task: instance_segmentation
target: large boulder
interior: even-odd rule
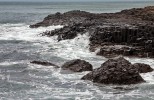
[[[67,62],[63,64],[61,68],[65,70],[70,70],[74,72],[79,72],[88,71],[92,71],[93,69],[92,65],[90,63],[83,60],[77,59],[73,60]]]
[[[97,83],[108,84],[117,84],[124,85],[135,84],[145,82],[143,78],[141,77],[139,73],[131,63],[122,57],[118,57],[120,58],[110,59],[101,65],[101,67],[93,70],[93,71],[82,77],[83,80],[89,80]]]
[[[154,70],[150,67],[151,66],[146,64],[140,63],[136,63],[132,65],[136,68],[137,71],[138,69],[139,73],[143,73],[152,72]]]

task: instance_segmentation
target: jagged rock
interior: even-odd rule
[[[101,67],[93,70],[93,71],[82,77],[83,80],[89,80],[97,83],[108,84],[118,84],[123,85],[121,84],[127,85],[132,84],[136,84],[140,83],[145,82],[143,78],[141,77],[139,73],[131,63],[122,57],[114,59],[110,59],[101,65]]]
[[[139,73],[143,73],[152,72],[154,70],[150,67],[151,66],[146,64],[140,63],[136,63],[132,65],[136,68],[137,71],[138,69]]]
[[[90,37],[90,50],[95,51],[95,48],[100,47],[101,47],[100,51],[98,54],[103,56],[107,54],[112,55],[117,55],[121,54],[125,56],[130,56],[147,57],[154,57],[154,34],[153,36],[154,30],[154,26],[149,25],[146,26],[126,26],[125,27],[119,26],[115,27],[117,26],[112,27],[110,26],[103,28],[96,28],[96,29],[92,35]],[[117,45],[124,45],[123,48],[117,48]]]
[[[140,19],[145,20],[154,21],[154,6],[148,6],[150,7],[140,8],[135,8],[128,10],[124,10],[119,13],[121,13],[133,16],[133,17],[142,18]]]
[[[123,22],[124,21],[130,24],[131,22],[131,24],[138,23],[138,19],[140,22],[142,21],[137,18],[141,18],[143,20],[154,21],[154,6],[148,6],[150,7],[141,8],[137,8],[126,10],[120,11],[122,12],[114,13],[100,13],[100,14],[85,12],[86,11],[75,10],[67,12],[62,14],[63,13],[58,12],[55,14],[51,14],[46,17],[45,17],[43,21],[35,24],[34,25],[30,25],[31,28],[36,28],[42,26],[59,25],[71,25],[75,23],[79,23],[83,22],[87,20],[103,23],[104,23],[104,19],[108,19],[106,20],[110,22],[112,21],[113,23],[113,19],[115,19],[114,21],[118,22],[121,21]],[[132,18],[133,20],[133,21],[131,20]],[[109,19],[111,20],[108,20]]]
[[[98,53],[97,51],[97,55],[100,55],[108,58],[112,58],[120,55],[128,56],[132,56],[135,55],[136,51],[135,48],[124,45],[108,45],[110,46],[106,45],[102,47]]]
[[[92,71],[93,68],[91,64],[90,63],[83,60],[77,59],[73,60],[67,62],[63,64],[61,68],[65,70],[70,70],[74,72],[79,72],[88,71]]]
[[[30,63],[41,65],[46,66],[53,66],[58,68],[60,67],[50,62],[40,61],[31,61]]]
[[[70,26],[64,26],[63,28],[54,30],[52,31],[43,32],[42,34],[44,37],[44,35],[48,36],[52,36],[57,35],[58,37],[58,39],[57,37],[58,41],[69,39],[73,39],[74,38],[79,34],[83,34],[87,32],[89,31],[87,30],[91,27],[89,26],[94,26],[94,23],[88,22],[84,22],[86,23],[82,23],[74,24]]]
[[[42,33],[42,35],[52,36],[57,35],[59,41],[67,39],[71,39],[75,38],[78,34],[82,34],[89,33],[90,39],[89,37],[90,45],[89,43],[90,48],[90,52],[91,51],[99,50],[96,48],[101,48],[100,52],[97,54],[104,56],[116,56],[120,54],[121,55],[127,56],[148,57],[154,57],[154,6],[150,6],[150,7],[141,8],[137,8],[126,10],[116,13],[102,13],[98,14],[81,11],[77,10],[71,11],[64,13],[59,13],[48,15],[43,21],[36,24],[30,26],[30,27],[35,28],[42,26],[59,25],[64,25],[64,27],[63,28],[47,32]],[[125,45],[125,47],[120,49],[116,47],[113,47],[112,46],[116,45]],[[112,47],[111,49],[112,50],[107,50],[106,47],[107,46]]]
[[[91,18],[91,17],[96,14],[93,14],[88,12],[77,10],[72,10],[74,11],[70,11],[62,14],[58,12],[59,13],[49,15],[46,17],[45,17],[43,21],[35,24],[34,25],[30,25],[31,28],[37,28],[41,26],[45,26],[56,25],[65,25],[63,26],[73,25],[75,23],[80,23],[87,19],[87,18]]]

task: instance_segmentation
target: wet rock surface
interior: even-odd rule
[[[124,10],[119,13],[124,13],[124,14],[133,16],[141,19],[144,20],[154,21],[154,17],[152,16],[154,16],[154,12],[152,11],[154,11],[154,7],[152,6],[148,6],[150,7],[140,8],[135,8],[128,10]]]
[[[132,65],[136,68],[137,71],[138,69],[139,73],[143,73],[152,72],[154,70],[150,67],[151,66],[146,64],[140,63],[136,63]]]
[[[79,72],[88,71],[92,71],[93,69],[92,65],[90,63],[83,60],[77,59],[73,60],[67,62],[63,64],[61,68],[65,70],[70,70],[74,72]]]
[[[90,50],[96,51],[95,50],[95,48],[100,47],[101,47],[100,52],[97,54],[105,56],[107,51],[111,56],[113,52],[113,56],[114,54],[114,53],[118,55],[121,54],[125,56],[130,56],[147,57],[154,57],[154,33],[154,26],[150,25],[148,27],[148,25],[146,26],[140,26],[126,27],[119,27],[119,26],[115,28],[116,27],[101,28],[96,29],[96,31],[91,35],[90,40]],[[126,45],[121,48],[120,48],[116,45]],[[106,49],[106,46],[109,46],[110,49]]]
[[[83,34],[87,32],[87,27],[88,29],[90,25],[93,25],[93,23],[92,23],[86,22],[88,23],[83,23],[85,24],[81,23],[76,24],[69,26],[64,26],[63,28],[54,30],[55,31],[50,31],[42,33],[42,35],[48,36],[52,36],[57,35],[58,36],[57,40],[58,38],[58,41],[69,39],[73,39],[74,38],[79,34]]]
[[[140,83],[145,82],[143,78],[140,75],[138,70],[136,70],[136,68],[128,61],[122,57],[118,57],[120,58],[110,59],[101,65],[101,67],[93,70],[93,71],[82,77],[82,80],[89,80],[97,83],[108,84],[116,84],[123,85],[136,84]]]
[[[119,55],[129,56],[144,57],[154,57],[154,6],[149,6],[151,7],[140,8],[136,8],[120,11],[122,12],[112,13],[102,13],[98,14],[81,11],[77,10],[64,13],[59,13],[48,15],[42,22],[29,26],[32,28],[36,28],[42,26],[59,25],[63,25],[64,27],[60,29],[55,30],[42,33],[42,35],[51,36],[57,35],[59,41],[67,39],[71,39],[75,38],[78,34],[82,34],[89,33],[90,39],[89,37],[90,44],[89,42],[90,50],[90,51],[94,52],[98,48],[100,48],[100,52],[96,54],[108,57],[113,57]],[[123,47],[119,49],[118,45],[123,45]],[[111,49],[106,49],[109,47]]]

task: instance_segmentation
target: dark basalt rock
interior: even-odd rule
[[[92,65],[89,63],[83,60],[77,59],[73,60],[67,62],[63,64],[61,68],[65,70],[70,70],[74,72],[79,72],[88,71],[92,71],[93,69]]]
[[[154,6],[150,6],[150,7],[141,8],[137,8],[126,10],[116,13],[102,13],[98,14],[81,11],[77,10],[71,11],[64,13],[59,13],[48,15],[42,22],[29,26],[32,28],[36,28],[41,26],[60,25],[64,25],[64,27],[63,28],[52,31],[42,33],[42,35],[51,36],[57,35],[58,37],[58,41],[75,38],[78,34],[82,34],[89,33],[90,39],[89,37],[90,45],[89,43],[90,49],[90,51],[94,52],[98,47],[102,49],[97,54],[102,56],[113,57],[119,55],[129,56],[146,57],[154,57]],[[125,46],[121,48],[117,48],[117,45],[125,45]],[[108,46],[111,49],[107,49]]]
[[[74,24],[70,26],[64,26],[63,28],[54,30],[55,31],[50,31],[42,33],[42,35],[51,36],[58,35],[58,41],[69,39],[73,39],[74,38],[79,34],[85,34],[83,33],[87,32],[87,27],[88,29],[91,24],[91,26],[94,24],[90,23],[86,22],[88,23],[82,23]]]
[[[137,53],[137,52],[135,48],[124,45],[106,45],[102,47],[98,53],[97,51],[97,55],[100,55],[108,58],[112,58],[120,55],[128,56],[132,56],[136,55],[134,54]]]
[[[93,71],[82,77],[83,80],[89,80],[97,83],[108,84],[118,84],[123,85],[136,84],[140,83],[145,82],[143,78],[141,77],[139,73],[131,63],[122,57],[114,59],[110,59],[101,65],[101,67],[93,70]]]
[[[154,21],[154,6],[148,6],[150,7],[141,8],[137,8],[126,10],[120,11],[122,12],[114,13],[100,13],[100,14],[85,12],[86,11],[75,10],[64,13],[57,12],[56,14],[51,14],[46,17],[45,17],[43,21],[35,24],[34,25],[30,25],[31,28],[36,28],[42,26],[59,25],[65,25],[65,26],[69,25],[73,25],[75,23],[79,23],[83,22],[87,20],[103,23],[105,22],[103,21],[107,19],[107,21],[112,23],[113,22],[115,21],[119,23],[120,22],[127,22],[127,24],[131,24],[138,23],[139,20],[141,23],[141,20]],[[132,20],[133,18],[133,22]]]
[[[130,15],[134,17],[141,18],[143,20],[145,20],[154,21],[154,11],[153,13],[154,9],[154,6],[148,6],[150,7],[140,8],[135,8],[128,10],[124,10],[119,13],[122,13],[128,15]]]
[[[140,63],[136,63],[132,65],[136,68],[137,71],[138,69],[139,73],[143,73],[152,72],[154,70],[150,67],[151,66],[146,64]]]
[[[60,67],[52,63],[43,61],[31,61],[30,63],[41,65],[46,66],[53,66],[58,68]]]
[[[46,17],[45,17],[43,21],[35,24],[34,25],[30,25],[31,28],[37,28],[41,26],[45,26],[46,28],[46,26],[55,25],[65,25],[63,26],[73,25],[74,23],[78,23],[82,22],[88,18],[92,18],[91,17],[96,14],[93,14],[88,12],[77,10],[72,10],[74,11],[70,11],[62,14],[58,12],[59,13],[49,15]]]
[[[130,56],[147,57],[154,57],[154,26],[148,25],[146,26],[136,26],[132,27],[128,26],[122,27],[123,26],[101,28],[97,28],[91,36],[90,39],[90,49],[91,51],[95,51],[95,48],[100,47],[101,47],[100,52],[97,54],[102,55],[109,55],[107,54],[114,55],[114,54],[118,55],[120,54],[126,56]],[[117,47],[119,45],[125,45],[121,48]]]

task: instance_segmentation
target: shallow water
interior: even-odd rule
[[[125,88],[122,90],[118,89],[114,89],[117,85],[107,85],[95,84],[91,82],[87,81],[80,80],[80,78],[88,72],[78,73],[70,73],[65,72],[60,69],[57,69],[52,66],[47,66],[35,65],[28,62],[33,60],[37,60],[50,61],[58,65],[62,65],[66,61],[79,58],[79,59],[83,59],[89,62],[96,68],[100,66],[103,62],[107,60],[106,58],[98,56],[94,53],[89,52],[88,47],[89,42],[88,39],[89,38],[88,33],[79,36],[72,40],[66,40],[58,42],[55,37],[49,37],[41,36],[40,33],[49,30],[53,30],[57,28],[61,28],[63,26],[52,26],[45,28],[46,27],[41,27],[37,29],[30,29],[29,24],[38,20],[40,20],[45,16],[43,12],[40,11],[41,15],[39,17],[33,16],[31,20],[30,18],[29,14],[25,19],[18,19],[18,16],[22,18],[19,13],[16,21],[10,22],[10,24],[8,19],[7,23],[1,22],[6,18],[1,17],[0,20],[1,21],[0,28],[0,100],[154,100],[154,72],[149,73],[145,74],[141,74],[143,78],[147,81],[146,83],[134,85],[127,86],[121,86]],[[140,62],[144,63],[149,64],[154,68],[154,59],[146,58],[125,58],[133,63]],[[17,11],[15,10],[11,10],[13,11],[7,10],[11,14]],[[0,12],[3,13],[2,8]],[[16,9],[18,8],[14,7],[12,8]],[[33,13],[37,15],[35,11]],[[8,8],[3,8],[5,10]],[[47,9],[43,11],[48,11]],[[29,21],[26,20],[27,17]]]

